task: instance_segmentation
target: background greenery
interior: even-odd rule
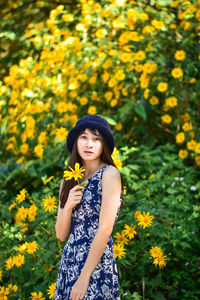
[[[117,258],[122,299],[199,299],[199,209],[200,184],[198,180],[200,161],[199,120],[200,70],[199,33],[200,9],[198,1],[126,1],[118,0],[97,2],[93,1],[62,2],[30,1],[3,2],[0,22],[2,47],[0,59],[1,70],[0,93],[0,128],[1,142],[0,191],[1,237],[0,278],[1,282],[0,299],[44,299],[52,298],[54,285],[64,244],[56,240],[54,227],[56,218],[59,185],[68,159],[65,143],[68,132],[82,115],[96,113],[108,119],[116,141],[116,147],[113,157],[124,178],[126,191],[119,218],[112,236],[124,230],[125,224],[135,226],[137,233],[134,238],[123,244],[125,254]],[[149,253],[150,247],[160,246],[168,259],[164,269],[154,265]],[[144,229],[139,226],[134,216],[136,211],[148,212],[154,217],[152,226]],[[22,189],[29,191],[21,203],[17,197]],[[18,247],[26,242],[33,243],[32,254],[29,245],[22,249]],[[44,199],[50,199],[46,208]]]

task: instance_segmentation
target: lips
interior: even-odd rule
[[[87,153],[92,154],[94,152],[88,151],[84,151],[84,153]]]

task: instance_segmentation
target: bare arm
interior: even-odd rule
[[[68,197],[68,199],[64,207],[65,208],[60,208],[60,197],[63,181],[62,181],[60,186],[59,199],[59,203],[58,210],[57,219],[55,227],[56,232],[56,236],[59,240],[64,241],[68,236],[70,232],[71,226],[71,221],[72,211],[75,206],[81,201],[82,197],[82,193],[80,190],[81,186],[77,185],[70,190]]]
[[[76,297],[80,297],[79,299],[84,297],[87,290],[90,278],[92,274],[103,254],[105,247],[110,236],[112,232],[116,217],[120,201],[121,187],[121,179],[119,171],[114,167],[109,167],[104,171],[102,181],[102,201],[99,222],[99,226],[93,241],[86,261],[84,265],[79,278],[76,282],[72,289],[71,296],[72,299],[76,299]]]

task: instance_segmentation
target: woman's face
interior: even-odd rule
[[[91,161],[96,159],[100,157],[103,151],[103,143],[100,136],[97,136],[92,133],[88,128],[86,128],[83,133],[79,136],[77,142],[77,146],[78,152],[83,161]]]

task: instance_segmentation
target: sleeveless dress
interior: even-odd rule
[[[82,201],[77,205],[76,209],[72,212],[71,231],[68,239],[64,247],[59,268],[54,296],[54,300],[69,300],[72,287],[78,278],[86,260],[93,240],[96,232],[98,228],[102,194],[102,176],[103,172],[110,164],[106,164],[96,172],[93,176],[88,179],[88,183],[83,193]],[[85,295],[84,300],[120,300],[117,268],[113,250],[113,238],[110,236],[105,248],[104,252],[98,264],[90,277],[89,285]],[[119,208],[118,209],[116,220],[118,216],[122,198],[122,192],[121,192]]]

